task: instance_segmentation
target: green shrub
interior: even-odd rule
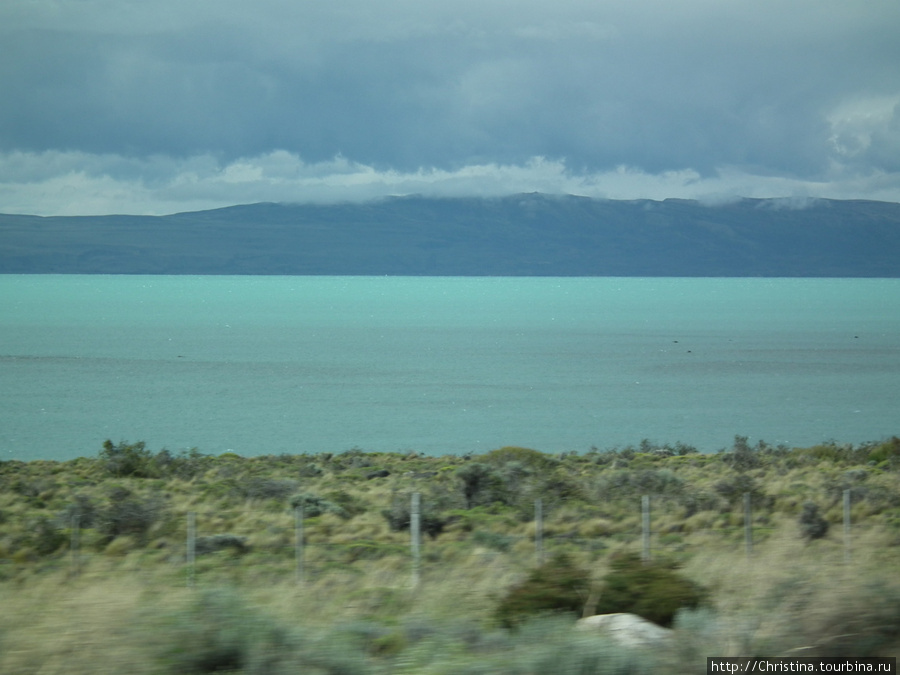
[[[334,490],[325,494],[327,501],[339,508],[343,517],[350,518],[365,513],[368,509],[368,505],[360,498],[350,493],[343,490]]]
[[[737,435],[734,438],[734,444],[731,452],[724,455],[724,461],[739,471],[745,471],[759,467],[761,463],[760,457],[758,452],[764,445],[761,441],[756,448],[749,445],[748,441],[748,437]]]
[[[542,614],[557,613],[571,614],[573,618],[581,617],[590,589],[590,577],[586,571],[576,566],[569,556],[560,553],[544,564],[532,571],[524,581],[510,589],[494,611],[494,618],[505,627],[515,627],[527,618]]]
[[[869,452],[868,457],[868,461],[876,463],[876,464],[886,460],[896,461],[900,456],[900,437],[894,436],[889,440],[880,444]]]
[[[767,619],[774,618],[784,627],[773,636],[767,636],[763,642],[751,643],[752,635],[748,635],[744,651],[759,649],[760,653],[786,653],[802,650],[803,655],[848,658],[867,656],[894,656],[900,648],[900,587],[887,577],[880,579],[867,579],[858,574],[839,583],[827,578],[813,580],[804,575],[795,574],[770,587],[764,602]]]
[[[813,458],[819,462],[828,461],[836,463],[853,459],[854,450],[844,447],[840,447],[833,443],[827,443],[806,448],[799,449],[795,452],[799,455]]]
[[[755,478],[746,473],[737,473],[730,477],[717,481],[714,487],[715,491],[725,499],[732,506],[743,504],[744,494],[751,494],[751,504],[757,507],[770,505],[762,488]]]
[[[802,626],[809,631],[808,639],[820,643],[820,653],[838,657],[862,657],[876,655],[895,655],[900,644],[900,590],[896,585],[877,580],[867,582],[820,614],[810,618],[811,625]]]
[[[115,445],[108,438],[103,444],[103,448],[99,454],[99,458],[104,469],[116,477],[136,477],[145,478],[158,476],[158,470],[153,461],[153,454],[147,449],[143,441],[132,444],[122,441]]]
[[[489,504],[497,501],[504,502],[506,496],[502,477],[494,468],[486,464],[477,462],[472,462],[465,465],[456,471],[456,476],[460,479],[467,509],[479,505]]]
[[[27,480],[18,479],[12,482],[10,486],[11,491],[25,498],[31,505],[38,505],[39,499],[42,494],[55,489],[54,483],[45,478],[37,478],[39,479]]]
[[[391,530],[397,532],[408,530],[411,524],[411,507],[409,495],[395,495],[389,509],[382,510],[382,516],[386,519]],[[448,523],[448,518],[437,512],[428,500],[422,500],[420,515],[420,530],[433,538],[441,534]]]
[[[118,536],[130,536],[144,544],[150,529],[160,518],[164,509],[161,500],[156,496],[144,499],[134,495],[127,488],[117,487],[111,491],[108,505],[96,515],[95,527],[102,537],[99,543],[105,545]]]
[[[685,509],[684,519],[687,519],[699,512],[704,511],[715,511],[719,510],[723,502],[716,494],[703,490],[688,490],[680,497],[679,502]]]
[[[704,590],[678,573],[674,565],[663,561],[653,561],[643,562],[637,554],[628,553],[616,556],[611,562],[611,571],[604,577],[596,610],[598,614],[626,612],[636,614],[659,625],[671,626],[677,612],[682,608],[691,609],[700,606],[707,597]]]
[[[520,447],[512,446],[508,446],[488,452],[483,456],[484,460],[489,463],[496,466],[501,466],[510,462],[516,462],[522,464],[531,471],[536,472],[544,470],[550,466],[555,464],[556,460],[536,450]]]
[[[547,473],[542,478],[538,487],[539,493],[547,506],[573,500],[584,500],[586,496],[581,482],[561,468]]]
[[[453,524],[454,528],[463,532],[474,532],[478,530],[494,531],[506,529],[517,526],[518,522],[514,512],[508,507],[498,504],[488,506],[482,506],[471,509],[451,509],[442,514],[448,524]],[[532,510],[529,516],[534,516]]]
[[[519,494],[529,481],[535,471],[526,464],[520,461],[513,460],[505,463],[499,468],[499,474],[507,489],[513,494]]]
[[[291,480],[281,480],[255,477],[251,478],[244,482],[240,489],[243,497],[249,500],[285,500],[297,490],[298,482]]]
[[[363,468],[367,468],[372,466],[374,462],[373,458],[359,448],[353,448],[333,458],[335,465],[341,469]]]
[[[332,513],[346,519],[349,516],[345,509],[338,505],[330,501],[310,493],[299,493],[290,498],[290,503],[293,509],[303,506],[303,518],[312,518],[320,516],[326,513]]]
[[[71,524],[76,516],[78,520],[78,526],[82,528],[93,528],[97,520],[98,513],[98,509],[91,498],[87,495],[83,494],[78,494],[73,497],[73,501],[59,514],[66,524]]]
[[[612,501],[618,499],[632,499],[644,495],[653,495],[659,497],[679,498],[687,491],[684,481],[669,469],[643,469],[639,470],[621,469],[607,472],[596,482],[596,489],[599,497],[605,501]]]
[[[312,463],[308,463],[301,467],[298,472],[299,476],[303,478],[316,478],[323,475],[324,471],[318,464]]]
[[[820,515],[818,506],[812,502],[806,502],[803,506],[801,514],[799,518],[799,523],[802,535],[808,540],[813,540],[825,537],[829,529],[829,523]]]
[[[201,453],[196,447],[176,454],[164,449],[157,453],[151,462],[159,475],[179,478],[185,480],[190,480],[202,474],[215,464],[215,460],[213,456]],[[233,453],[226,453],[220,456],[221,459],[240,458]]]
[[[351,543],[343,544],[332,544],[330,549],[337,554],[343,563],[350,564],[360,560],[376,560],[392,555],[406,555],[408,551],[408,546],[369,540],[358,540]]]
[[[844,490],[849,490],[851,503],[855,504],[866,501],[878,510],[900,505],[900,494],[894,489],[889,490],[882,485],[868,481],[870,474],[867,469],[852,469],[843,472],[840,476],[830,477],[824,481],[824,493],[833,505],[842,502]]]
[[[699,452],[695,446],[678,441],[674,446],[673,451],[676,456],[685,456],[695,454]]]
[[[49,518],[42,516],[34,520],[30,525],[26,543],[39,555],[44,556],[49,555],[55,552],[65,544],[67,540],[66,534]]]
[[[517,539],[517,537],[500,533],[492,532],[482,530],[478,530],[472,533],[472,541],[480,546],[496,550],[502,552],[508,552]]]
[[[219,534],[215,535],[197,537],[195,543],[195,551],[196,555],[203,555],[225,550],[230,550],[236,554],[243,554],[249,551],[249,547],[246,542],[246,537],[239,536],[231,534]]]
[[[287,628],[276,623],[268,617],[249,609],[238,596],[231,592],[218,590],[202,592],[181,612],[169,617],[163,629],[164,639],[159,647],[158,658],[167,673],[190,675],[221,672],[237,672],[258,675],[294,672],[300,672],[297,660],[297,639]]]

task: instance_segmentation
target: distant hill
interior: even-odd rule
[[[711,207],[690,200],[626,201],[528,194],[499,198],[391,198],[360,204],[315,205],[257,204],[164,216],[44,217],[0,214],[0,273],[225,274],[346,275],[701,276],[900,277],[900,204],[886,202],[815,200],[798,209],[788,200],[745,200]]]

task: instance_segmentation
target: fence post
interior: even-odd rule
[[[303,521],[304,515],[302,502],[295,507],[295,546],[296,568],[296,576],[295,580],[297,584],[302,584],[304,577],[304,542]]]
[[[413,588],[418,588],[420,581],[420,492],[412,493],[410,517],[411,544],[412,562],[412,584]]]
[[[76,509],[71,518],[71,539],[70,544],[72,568],[73,576],[80,576],[80,554],[79,550],[80,544],[80,511]]]
[[[850,489],[843,490],[843,522],[844,544],[844,560],[845,564],[850,562],[851,558],[851,536],[850,503],[851,493]]]
[[[188,574],[188,586],[192,588],[195,584],[195,572],[196,516],[196,512],[189,512],[187,523],[187,552]]]
[[[650,560],[650,500],[649,495],[642,496],[642,560],[646,565]]]
[[[538,566],[542,565],[544,561],[543,540],[543,518],[542,499],[539,498],[535,500],[535,541],[536,557]]]
[[[748,559],[752,554],[752,525],[751,502],[751,494],[748,492],[743,494],[744,508],[745,545],[746,552]]]

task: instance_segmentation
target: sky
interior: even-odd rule
[[[335,202],[367,200],[391,195],[494,196],[526,192],[565,193],[612,199],[692,198],[716,204],[742,197],[768,197],[900,200],[900,2],[894,0],[148,0],[6,0],[0,8],[0,212],[45,215],[162,214],[257,202]]]

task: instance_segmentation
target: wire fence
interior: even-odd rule
[[[367,557],[377,557],[388,553],[405,554],[402,546],[363,539],[347,542],[316,541],[313,545],[308,541],[305,528],[306,518],[303,503],[293,507],[292,544],[279,546],[282,556],[293,555],[293,574],[296,584],[303,584],[313,571],[308,563],[308,552],[311,547],[321,551],[347,554],[353,561]],[[246,551],[245,538],[214,531],[224,515],[220,511],[201,513],[199,527],[197,510],[182,514],[185,520],[184,562],[188,586],[195,586],[197,577],[197,558],[208,553],[229,549],[241,552]],[[537,499],[534,504],[534,531],[533,540],[535,565],[545,563],[548,549],[564,545],[590,552],[602,551],[607,545],[601,537],[578,537],[570,535],[547,535],[543,500]],[[629,544],[640,542],[641,558],[645,563],[651,562],[656,553],[677,548],[680,537],[674,536],[674,541],[668,541],[658,532],[654,534],[650,495],[643,495],[641,499],[640,533],[628,531],[617,540]],[[410,584],[414,588],[422,584],[423,550],[428,549],[422,537],[422,507],[421,494],[415,491],[410,498],[409,546]],[[745,553],[749,559],[753,555],[754,535],[770,533],[774,528],[753,523],[751,493],[743,493],[743,525],[717,528],[727,536],[737,537],[742,529]],[[475,531],[471,536],[475,543],[500,550],[507,550],[527,539],[522,536]],[[83,567],[80,514],[76,512],[71,517],[70,540],[71,568],[74,575],[79,575]],[[843,561],[849,565],[852,557],[851,522],[851,490],[843,490]]]

